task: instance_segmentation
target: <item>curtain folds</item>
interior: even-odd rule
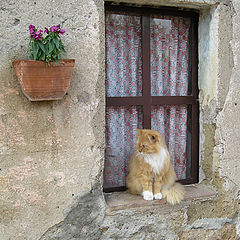
[[[189,81],[189,36],[190,20],[185,18],[177,17],[169,17],[164,16],[156,18],[152,17],[150,22],[151,40],[151,96],[188,96]]]
[[[173,105],[175,106],[169,105],[163,106],[153,106],[151,114],[151,128],[160,132],[165,140],[167,146],[170,154],[172,163],[174,167],[178,179],[186,179],[186,170],[187,166],[186,165],[187,161],[186,157],[187,137],[187,120],[188,114],[187,109],[187,105],[179,105],[181,106]]]
[[[142,61],[141,38],[141,21],[140,17],[134,16],[120,15],[114,14],[110,14],[106,16],[106,83],[106,87],[107,97],[115,97],[138,96],[142,96]]]
[[[156,17],[152,17],[150,22],[151,38],[151,96],[187,96],[191,87],[189,83],[189,35],[190,21],[191,20],[179,17],[173,17],[160,16]],[[153,106],[151,114],[151,128],[160,132],[164,137],[169,150],[172,162],[177,175],[178,179],[186,179],[186,168],[187,131],[188,109],[187,105],[175,106],[177,105],[167,106]]]
[[[111,107],[107,108],[106,121],[106,145],[105,156],[104,179],[104,188],[117,187],[125,186],[125,178],[128,171],[128,162],[135,145],[136,133],[137,128],[142,128],[143,118],[142,107],[131,106],[133,107]]]

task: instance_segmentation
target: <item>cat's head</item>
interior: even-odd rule
[[[154,130],[146,129],[137,129],[137,139],[136,148],[139,153],[144,154],[148,154],[159,153],[160,147],[160,142],[162,142],[162,138],[159,132],[158,132]]]

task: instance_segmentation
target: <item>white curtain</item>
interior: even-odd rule
[[[168,17],[164,16],[160,17],[155,17],[151,18],[151,96],[187,96],[191,86],[189,86],[189,35],[190,21],[191,20],[179,17]],[[188,109],[187,105],[167,105],[165,106],[153,106],[152,111],[151,128],[159,131],[163,136],[169,149],[171,159],[177,175],[178,179],[182,179],[186,178],[186,162],[187,158],[186,154],[187,146],[187,131]]]

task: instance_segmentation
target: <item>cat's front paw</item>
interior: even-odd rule
[[[158,193],[154,195],[154,199],[159,200],[163,199],[162,198],[162,194],[160,193]]]
[[[142,194],[144,200],[153,200],[153,193],[149,191],[144,191]]]

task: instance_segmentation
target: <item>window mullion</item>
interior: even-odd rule
[[[106,100],[106,105],[109,106],[134,106],[132,105],[137,106],[143,106],[144,104],[144,98],[142,97],[107,97]]]
[[[196,100],[197,98],[198,100],[198,71],[197,73],[198,66],[198,31],[196,31],[198,24],[198,19],[193,17],[190,29],[191,45],[191,63],[192,61],[191,70],[192,88],[192,94]]]
[[[143,96],[144,100],[143,111],[143,123],[144,128],[150,129],[151,127],[151,93],[150,74],[151,76],[150,70],[151,72],[150,65],[150,15],[146,15],[142,16],[142,53],[143,71],[142,75],[143,87]]]
[[[196,103],[196,101],[194,97],[192,96],[152,96],[152,105],[174,105],[187,104],[191,104],[189,105]]]
[[[191,164],[191,175],[194,180],[192,181],[194,182],[198,182],[199,178],[199,124],[199,112],[198,91],[198,71],[197,73],[198,65],[198,31],[196,30],[198,25],[198,18],[193,18],[190,30],[191,40],[191,61],[192,63],[191,68],[192,90],[192,95],[194,99],[194,103],[192,106],[192,144],[191,148],[192,153]]]

